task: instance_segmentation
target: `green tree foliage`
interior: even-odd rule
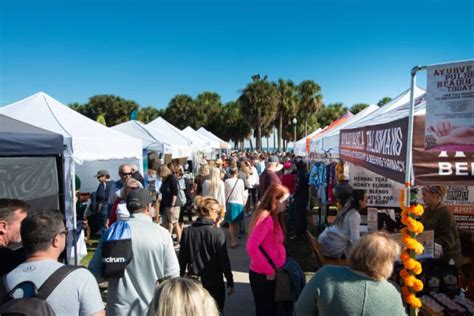
[[[320,127],[324,127],[329,125],[348,111],[346,107],[344,107],[343,103],[332,103],[322,107],[322,108],[317,116],[317,120],[319,124]]]
[[[350,109],[350,112],[354,114],[354,115],[360,112],[369,106],[369,104],[363,103],[356,103],[358,104],[354,104]]]
[[[390,97],[384,97],[376,104],[380,107],[388,103],[392,100]]]
[[[154,107],[150,106],[147,107],[141,108],[140,109],[138,113],[138,120],[146,124],[150,123],[150,122],[159,117],[164,115],[165,109],[158,109]]]
[[[169,103],[168,107],[167,107],[163,116],[167,121],[179,129],[183,129],[190,125],[193,128],[198,128],[197,122],[198,122],[200,118],[196,116],[196,107],[191,96],[187,95],[176,95]]]
[[[88,103],[82,104],[74,103],[70,105],[71,109],[75,110],[80,113],[93,120],[96,121],[100,115],[103,115],[105,120],[108,124],[108,126],[113,126],[128,121],[130,113],[134,110],[139,108],[139,106],[135,101],[129,100],[113,95],[97,95],[90,98]]]
[[[242,142],[251,135],[251,127],[249,123],[246,119],[242,114],[241,106],[238,101],[228,102],[222,109],[219,121],[216,120],[215,128],[216,134],[220,137],[225,140],[231,140],[237,143]]]
[[[277,115],[275,123],[277,127],[278,131],[278,151],[282,148],[281,140],[283,139],[283,133],[284,123],[292,120],[297,115],[298,109],[298,93],[297,88],[294,83],[290,80],[279,79],[274,85],[276,87],[277,95]]]
[[[304,80],[298,85],[300,100],[299,107],[299,111],[302,112],[303,116],[305,134],[309,133],[307,128],[308,122],[308,116],[320,110],[322,106],[322,99],[323,99],[320,86],[312,80]]]
[[[263,80],[258,76],[253,76],[253,82],[249,83],[243,90],[239,100],[244,118],[248,121],[253,129],[256,130],[256,149],[261,151],[261,143],[262,131],[267,131],[272,125],[274,121],[277,109],[277,92],[275,86],[266,81],[266,76]]]
[[[221,123],[221,119],[223,108],[223,106],[220,95],[214,92],[203,92],[196,97],[194,101],[196,108],[197,124],[196,128],[203,126],[208,130],[216,134],[218,130]]]

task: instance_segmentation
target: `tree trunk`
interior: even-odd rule
[[[284,112],[280,111],[279,121],[278,134],[278,151],[280,151],[281,147],[282,134],[283,118],[283,113]]]
[[[254,149],[253,146],[252,137],[250,137],[249,140],[250,145],[250,149],[253,153]]]
[[[308,134],[307,131],[307,113],[305,110],[304,123],[304,127],[305,135],[304,134],[305,138]]]
[[[286,147],[287,143],[286,145],[286,140],[283,140],[283,151],[286,152]]]
[[[261,151],[262,150],[261,135],[261,111],[260,107],[258,107],[257,120],[257,127],[256,144],[256,149],[257,151]]]

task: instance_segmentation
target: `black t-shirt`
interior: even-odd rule
[[[20,246],[15,249],[12,249],[8,247],[0,247],[0,276],[3,276],[11,271],[26,260],[26,256],[23,247]]]
[[[178,188],[178,183],[177,179],[175,175],[171,175],[163,181],[161,186],[160,191],[162,194],[162,199],[161,203],[162,207],[171,207],[172,200],[173,196],[177,196],[179,187]]]

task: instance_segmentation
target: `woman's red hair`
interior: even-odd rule
[[[272,184],[266,191],[260,201],[250,221],[249,228],[249,235],[254,228],[264,217],[268,216],[272,216],[274,227],[275,235],[277,231],[279,225],[282,230],[285,236],[286,228],[283,213],[279,215],[276,210],[276,200],[278,200],[289,194],[289,190],[285,186],[278,184]]]

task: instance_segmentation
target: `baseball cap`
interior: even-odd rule
[[[127,208],[131,213],[140,209],[143,209],[147,207],[151,202],[150,194],[148,190],[144,188],[141,188],[130,191],[127,196],[126,201]]]
[[[284,163],[283,166],[284,169],[290,169],[292,167],[292,163],[289,161],[288,161]]]
[[[273,155],[268,158],[268,162],[272,163],[276,162],[279,163],[279,160],[277,156]]]
[[[109,174],[107,170],[99,170],[95,176],[93,176],[97,178],[98,177],[105,176],[109,176]]]

